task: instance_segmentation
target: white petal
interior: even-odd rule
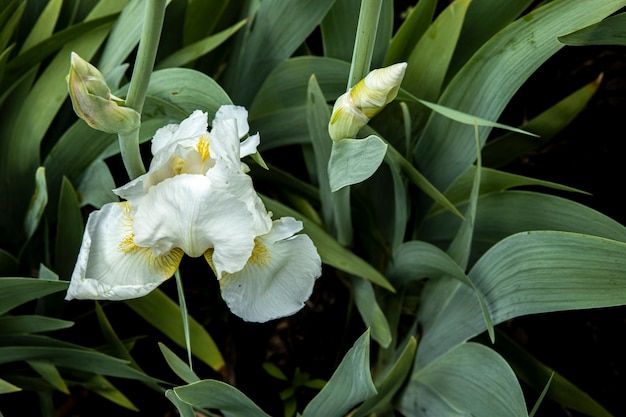
[[[243,268],[254,246],[254,220],[245,203],[232,195],[214,188],[210,180],[202,175],[181,174],[151,187],[138,208],[134,218],[133,228],[135,233],[135,242],[139,245],[154,248],[155,251],[167,251],[173,248],[180,248],[188,255],[194,257],[203,255],[208,249],[213,248],[213,261],[218,277],[224,272],[234,272]]]
[[[250,136],[240,144],[240,159],[246,156],[251,155],[257,152],[257,148],[260,143],[260,137],[258,133],[257,134]]]
[[[171,124],[157,130],[152,140],[151,152],[154,156],[159,150],[170,146],[182,140],[197,138],[207,133],[208,121],[207,113],[197,110],[179,124]]]
[[[248,113],[246,109],[241,106],[229,105],[222,105],[217,111],[214,119],[213,124],[214,125],[219,122],[230,119],[236,120],[237,130],[238,134],[238,138],[240,139],[247,135],[249,130],[248,120],[247,122]]]
[[[247,321],[264,322],[293,314],[300,310],[312,292],[315,280],[321,275],[321,260],[314,245],[307,235],[298,235],[285,239],[283,233],[294,225],[295,219],[283,218],[274,222],[273,230],[266,235],[258,237],[253,254],[243,270],[233,274],[225,274],[220,281],[222,296],[232,312]]]
[[[227,163],[230,168],[235,171],[241,171],[240,152],[240,140],[237,131],[237,123],[235,119],[225,119],[218,122],[214,122],[213,127],[209,135],[211,153],[211,157],[217,160],[221,160]]]
[[[231,171],[226,164],[221,161],[217,161],[215,166],[208,171],[206,175],[212,182],[212,187],[219,191],[233,195],[245,204],[253,219],[255,236],[262,235],[268,233],[272,226],[271,216],[268,213],[262,201],[254,189],[251,177],[243,173]]]
[[[75,299],[97,299],[120,300],[140,297],[147,294],[175,273],[182,256],[182,251],[175,250],[156,257],[151,249],[138,247],[133,240],[132,219],[129,203],[110,203],[103,206],[101,210],[93,212],[89,217],[82,244],[66,297],[67,300]]]

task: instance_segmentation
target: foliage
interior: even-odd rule
[[[300,219],[326,267],[315,292],[349,291],[349,301],[333,293],[344,304],[333,318],[346,332],[326,361],[332,372],[317,371],[297,362],[264,365],[278,384],[273,395],[284,400],[278,409],[286,415],[319,416],[405,415],[410,416],[529,416],[527,402],[518,379],[541,392],[550,379],[545,396],[572,410],[596,417],[612,415],[562,376],[551,371],[493,327],[510,319],[537,313],[626,305],[626,227],[597,211],[551,193],[555,191],[581,192],[566,186],[504,172],[507,163],[543,145],[578,115],[598,87],[599,79],[569,94],[517,128],[497,123],[521,85],[565,45],[623,44],[624,0],[555,0],[546,2],[485,0],[419,1],[401,19],[399,3],[391,0],[209,0],[170,0],[167,7],[154,70],[148,82],[136,141],[146,143],[160,126],[181,121],[198,108],[213,117],[221,105],[233,103],[248,108],[251,131],[261,133],[260,153],[247,160],[265,206],[277,217],[290,216]],[[207,283],[213,272],[190,261],[183,271],[178,304],[173,285],[124,303],[71,302],[61,299],[77,259],[87,213],[117,199],[110,190],[127,182],[115,134],[94,130],[74,115],[65,81],[72,51],[96,66],[115,97],[133,98],[133,73],[148,0],[29,1],[11,0],[0,4],[0,380],[1,403],[14,405],[36,397],[42,416],[66,413],[82,392],[93,392],[130,411],[145,387],[149,398],[167,398],[181,415],[267,416],[266,403],[237,385],[238,376],[252,370],[238,367],[228,344],[239,322],[232,318]],[[404,61],[408,64],[398,96],[353,137],[332,141],[327,130],[333,103],[372,69]],[[150,349],[161,348],[150,360],[142,360],[137,341],[146,334]],[[171,342],[189,351],[186,362],[166,345]],[[275,333],[294,316],[264,327]],[[284,369],[292,370],[288,388]],[[317,308],[312,300],[304,310]]]

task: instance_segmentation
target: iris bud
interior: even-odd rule
[[[92,128],[109,133],[119,133],[126,134],[137,130],[140,125],[140,114],[132,108],[124,107],[124,101],[112,94],[103,76],[97,68],[81,58],[78,54],[72,52],[70,70],[67,79],[69,92],[74,110],[78,116],[82,119]]]
[[[334,105],[328,128],[330,136],[335,142],[347,138],[354,138],[358,131],[364,126],[389,103],[395,99],[404,76],[407,64],[404,62],[371,71],[365,78],[361,80],[347,92],[338,98]]]

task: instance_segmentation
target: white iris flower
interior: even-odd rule
[[[120,300],[140,297],[147,294],[174,274],[184,253],[192,257],[204,256],[220,281],[222,295],[230,309],[245,320],[261,322],[293,314],[302,307],[311,294],[315,279],[321,275],[321,259],[308,235],[294,235],[302,229],[301,223],[290,217],[273,221],[255,191],[242,157],[255,153],[259,142],[259,134],[248,136],[247,112],[243,107],[223,106],[218,110],[209,133],[206,113],[197,111],[178,125],[168,125],[158,130],[152,141],[153,158],[148,172],[114,191],[127,201],[107,204],[89,216],[76,266],[72,276],[66,299],[97,299]]]

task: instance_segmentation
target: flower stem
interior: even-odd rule
[[[151,74],[153,70],[163,23],[166,5],[166,0],[147,0],[144,23],[134,68],[127,95],[125,105],[135,110],[141,114],[145,100]],[[127,172],[132,180],[146,172],[144,167],[139,148],[139,130],[130,133],[118,135],[121,153]]]
[[[366,76],[370,69],[374,48],[380,14],[382,6],[382,0],[362,0],[360,10],[356,36],[351,65],[348,83],[348,88],[352,87],[360,80]]]

